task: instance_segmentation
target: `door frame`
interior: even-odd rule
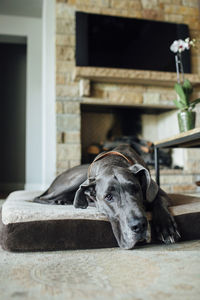
[[[55,5],[54,0],[43,0],[43,7],[42,18],[35,18],[16,16],[0,15],[0,35],[26,37],[27,41],[27,66],[26,89],[26,155],[25,159],[26,165],[26,175],[25,190],[43,190],[48,186],[55,176],[56,172],[56,127],[55,104]]]

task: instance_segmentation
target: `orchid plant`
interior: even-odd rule
[[[177,82],[174,87],[177,94],[177,100],[174,100],[174,104],[182,111],[192,111],[196,105],[196,104],[200,103],[200,98],[197,99],[193,101],[191,101],[191,95],[193,91],[193,89],[192,85],[189,80],[185,79],[184,75],[184,71],[182,61],[182,57],[181,55],[183,51],[188,50],[192,47],[194,47],[197,40],[193,39],[191,41],[189,37],[184,40],[176,40],[171,44],[170,49],[171,51],[175,53],[175,59],[177,75]],[[182,77],[180,80],[180,72]]]

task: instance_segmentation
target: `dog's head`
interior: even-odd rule
[[[148,170],[141,165],[136,164],[128,168],[116,167],[114,168],[109,166],[102,171],[96,178],[91,178],[85,181],[79,188],[75,195],[74,204],[76,208],[86,208],[90,200],[94,201],[96,206],[100,212],[106,215],[110,221],[112,226],[113,232],[120,247],[127,249],[132,249],[138,241],[149,239],[149,228],[144,206],[145,201],[149,202],[153,201],[158,191],[158,187],[154,181],[151,178]]]

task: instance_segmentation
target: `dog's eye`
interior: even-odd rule
[[[113,195],[112,194],[108,194],[105,196],[105,200],[109,202],[111,202],[113,199]]]

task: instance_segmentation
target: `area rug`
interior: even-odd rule
[[[40,299],[47,300],[109,300],[113,299],[120,300],[180,300],[198,300],[200,293],[200,241],[190,241],[167,246],[165,245],[147,245],[130,250],[122,250],[118,248],[113,248],[94,250],[63,251],[49,252],[11,253],[0,249],[0,299],[5,300],[11,300],[15,299],[26,300],[36,300]]]
[[[200,241],[192,241],[169,246],[161,245],[150,245],[130,250],[122,250],[115,248],[92,250],[65,251],[28,253],[10,253],[6,251],[0,250],[0,294],[2,300],[17,299],[35,300],[40,299],[47,300],[51,299],[68,300],[108,300],[112,299],[121,300],[141,300],[145,299],[152,300],[154,299],[159,300],[169,299],[173,300],[182,299],[195,300],[199,299],[200,291]]]

